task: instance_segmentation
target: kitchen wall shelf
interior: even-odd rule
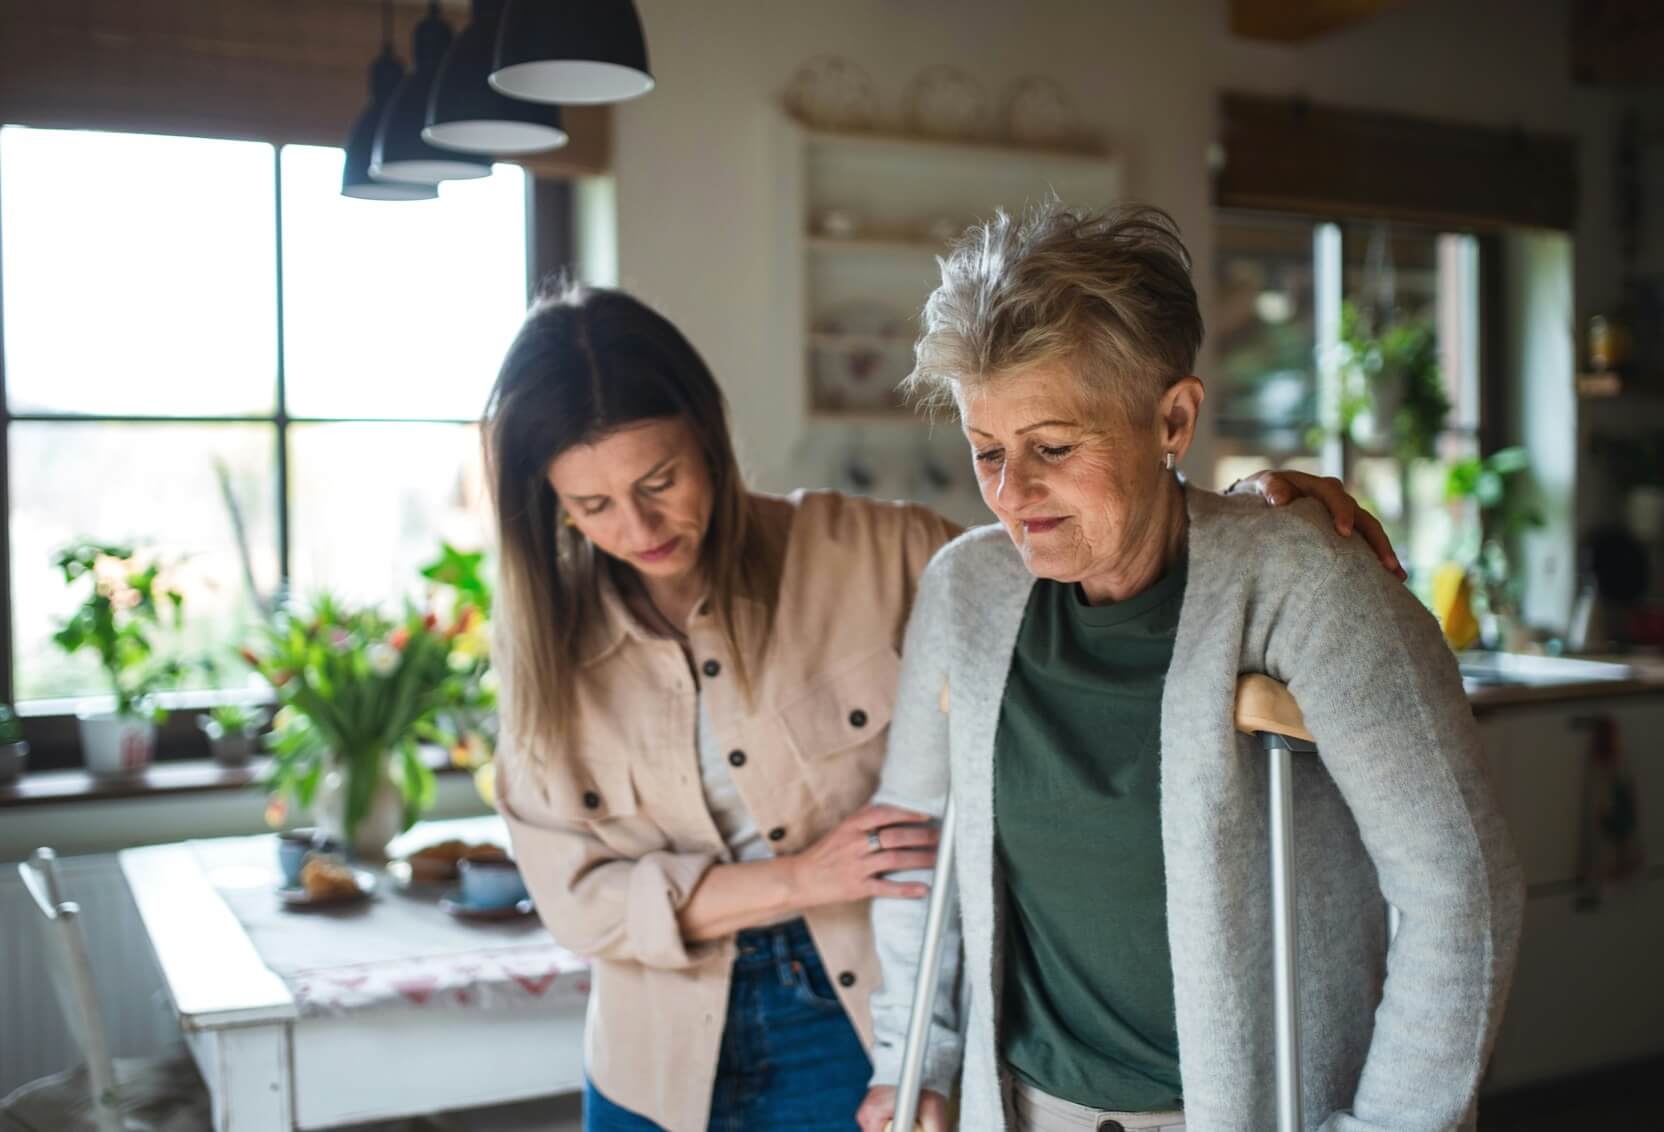
[[[901,403],[894,388],[910,369],[919,312],[940,278],[935,257],[946,251],[945,236],[1002,208],[1014,214],[1054,193],[1070,206],[1097,210],[1117,202],[1122,192],[1121,163],[1108,150],[1031,148],[996,143],[819,130],[782,115],[780,119],[780,315],[787,341],[797,343],[806,416],[810,421],[919,420],[913,409]]]

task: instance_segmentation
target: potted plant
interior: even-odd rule
[[[465,740],[454,731],[451,713],[465,712],[477,706],[481,660],[457,649],[471,629],[472,615],[462,606],[447,618],[409,603],[396,617],[370,607],[353,607],[327,596],[316,598],[308,610],[281,608],[243,657],[271,684],[279,707],[268,743],[275,760],[267,784],[275,799],[267,818],[284,818],[289,799],[312,809],[318,828],[344,841],[358,856],[382,856],[387,842],[411,824],[434,801],[435,778],[418,751],[422,741],[453,747]]]
[[[451,657],[453,670],[462,678],[458,702],[446,711],[452,765],[472,772],[479,796],[488,805],[495,805],[494,759],[497,724],[496,678],[490,667],[490,627],[493,593],[481,553],[461,551],[444,542],[439,557],[420,571],[423,577],[450,603],[455,629]]]
[[[1466,545],[1457,552],[1477,581],[1485,603],[1481,637],[1487,648],[1506,647],[1515,635],[1523,581],[1512,569],[1511,546],[1522,532],[1543,525],[1542,513],[1532,497],[1528,455],[1522,446],[1501,449],[1485,457],[1469,457],[1453,462],[1447,470],[1445,492],[1446,502],[1475,509],[1478,523],[1458,524],[1458,530],[1467,529]]]
[[[238,704],[225,704],[213,708],[197,718],[198,725],[206,737],[215,762],[223,766],[233,767],[245,765],[253,755],[258,745],[258,736],[267,719],[267,714],[263,709],[253,708]]]
[[[1441,377],[1435,329],[1427,320],[1395,318],[1377,333],[1370,319],[1352,302],[1343,303],[1340,334],[1342,387],[1341,408],[1342,427],[1354,442],[1368,451],[1393,453],[1403,463],[1433,457],[1437,437],[1443,430],[1451,406]]]
[[[53,559],[67,586],[85,589],[85,598],[54,634],[54,642],[69,655],[87,649],[95,653],[114,697],[113,711],[89,702],[77,710],[85,767],[95,775],[127,774],[145,769],[153,758],[156,725],[167,716],[154,700],[155,692],[176,682],[184,669],[179,660],[157,657],[155,635],[167,627],[177,630],[183,623],[184,595],[164,579],[164,566],[154,559],[142,564],[134,546],[79,541],[60,550]]]
[[[14,782],[21,776],[29,749],[29,744],[24,738],[21,722],[11,705],[0,703],[0,783]]]

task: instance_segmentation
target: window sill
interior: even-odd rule
[[[17,782],[0,785],[0,810],[65,803],[165,798],[184,795],[245,790],[262,780],[272,760],[261,756],[240,767],[221,766],[206,759],[180,759],[156,763],[140,774],[118,777],[98,777],[81,770],[44,771],[24,774]],[[429,761],[436,774],[443,776],[468,773],[444,763]]]
[[[0,809],[45,805],[66,802],[109,801],[245,789],[262,778],[271,760],[260,757],[241,767],[220,766],[208,760],[179,760],[154,764],[142,773],[118,777],[98,777],[81,770],[50,771],[27,773],[15,783],[0,785]]]

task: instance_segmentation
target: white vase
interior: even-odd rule
[[[321,777],[313,801],[314,822],[322,832],[346,845],[353,856],[363,860],[385,860],[387,844],[404,829],[404,798],[399,788],[383,769],[374,788],[368,810],[349,837],[345,828],[345,814],[348,789],[347,771],[339,765],[331,765]]]
[[[87,771],[95,776],[110,777],[140,773],[153,762],[156,725],[148,719],[118,715],[114,712],[82,710],[77,713],[82,750]]]

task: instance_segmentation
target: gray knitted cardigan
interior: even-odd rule
[[[1377,564],[1360,539],[1340,539],[1316,503],[1280,508],[1188,487],[1189,578],[1162,705],[1161,817],[1183,1093],[1189,1132],[1265,1132],[1275,1126],[1265,757],[1233,728],[1233,688],[1239,672],[1265,672],[1285,682],[1300,703],[1321,755],[1296,758],[1295,805],[1305,1124],[1325,1132],[1437,1132],[1472,1127],[1477,1089],[1505,1002],[1515,955],[1524,894],[1518,867],[1479,762],[1478,736],[1453,658],[1428,612]],[[1033,580],[998,526],[970,531],[940,551],[925,574],[910,622],[886,768],[876,800],[941,814],[950,777],[957,813],[959,931],[949,943],[926,1069],[927,1085],[947,1092],[963,1062],[962,1129],[984,1132],[1008,1127],[1009,1080],[999,1060],[1004,888],[993,846],[992,757],[1006,674]],[[884,984],[873,996],[875,1083],[894,1083],[899,1075],[924,913],[923,902],[887,899],[873,902]],[[1383,893],[1403,914],[1390,958],[1385,954]],[[1111,860],[1081,860],[1082,891]]]

